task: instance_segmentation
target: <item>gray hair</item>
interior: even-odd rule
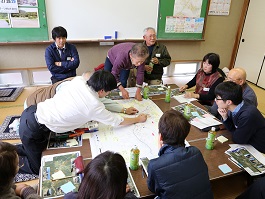
[[[152,27],[148,27],[146,28],[145,28],[143,32],[143,36],[145,36],[147,32],[147,31],[152,30],[155,32],[157,31]]]
[[[147,47],[147,46],[142,43],[136,43],[132,48],[130,51],[131,55],[135,57],[139,57],[146,58],[149,56],[149,51]]]

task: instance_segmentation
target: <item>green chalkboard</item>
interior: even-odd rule
[[[206,14],[207,10],[208,0],[202,0],[201,6],[200,8],[201,14],[200,12],[200,17],[196,19],[189,18],[185,16],[185,5],[187,5],[192,2],[197,3],[201,1],[199,0],[160,0],[159,3],[158,19],[157,28],[157,37],[160,39],[166,39],[187,40],[202,40],[203,38],[203,34],[205,26],[206,18]],[[175,1],[176,2],[182,3],[184,4],[179,7],[184,9],[183,13],[182,18],[174,17],[173,18],[174,12]],[[201,31],[193,31],[196,29],[189,28],[191,29],[187,29],[183,22],[183,21],[187,22],[187,20],[196,20],[196,24],[201,24],[197,30],[203,30]],[[177,23],[179,24],[174,26],[176,19],[180,19],[178,22],[182,22],[180,20],[183,20],[182,23]],[[170,25],[169,21],[171,21],[173,25]],[[202,23],[203,19],[204,21],[203,26]],[[177,28],[180,31],[176,31]],[[185,26],[185,31],[183,31],[184,29]],[[173,20],[168,20],[171,19]]]
[[[48,36],[48,32],[46,16],[45,0],[39,0],[37,1],[37,5],[29,5],[19,6],[19,8],[28,9],[28,8],[38,10],[39,26],[40,27],[30,28],[22,28],[18,27],[4,28],[0,28],[0,42],[19,42],[42,41],[46,41],[49,39]]]

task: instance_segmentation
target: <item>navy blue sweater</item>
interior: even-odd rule
[[[253,105],[246,103],[244,103],[244,104],[233,118],[230,114],[226,121],[223,122],[227,130],[231,132],[233,141],[234,142],[238,144],[249,144],[251,145],[258,150],[263,153],[265,153],[265,120],[264,118],[257,108]]]
[[[52,43],[51,45],[46,48],[45,54],[45,58],[47,66],[52,75],[52,77],[56,78],[58,80],[62,80],[67,78],[76,76],[76,70],[78,67],[80,62],[78,53],[76,48],[74,45],[67,43],[65,45],[65,50],[64,48],[61,58],[55,43]],[[57,66],[56,67],[55,62],[61,62],[61,66]],[[74,58],[72,62],[71,59]]]
[[[149,190],[156,194],[158,198],[165,199],[205,199],[213,199],[213,195],[209,179],[207,166],[200,151],[195,147],[191,146],[186,148],[184,147],[180,147],[165,145],[161,148],[159,153],[160,157],[150,160],[148,167],[148,179],[147,181]]]

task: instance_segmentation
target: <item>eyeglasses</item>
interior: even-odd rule
[[[220,100],[224,100],[221,98],[218,99],[217,96],[215,99],[216,101]]]
[[[156,35],[146,35],[146,37],[151,38],[156,38]]]

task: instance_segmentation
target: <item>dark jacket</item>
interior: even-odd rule
[[[153,67],[153,72],[152,70],[151,74],[147,74],[145,70],[145,79],[150,80],[157,80],[155,79],[161,80],[164,70],[163,72],[163,67],[170,65],[171,59],[170,55],[167,50],[166,46],[157,42],[156,43],[153,48],[152,54],[146,59],[145,64],[146,65],[148,65],[150,61],[153,57],[157,57],[159,61],[159,64],[155,64]],[[145,45],[145,42],[144,43]]]
[[[224,124],[227,130],[231,132],[233,141],[238,144],[249,144],[251,145],[258,150],[263,153],[265,153],[265,120],[263,116],[255,106],[247,103],[245,102],[244,104],[233,118],[230,114],[227,120],[223,121]]]
[[[159,197],[157,198],[166,199],[212,199],[213,195],[209,179],[207,166],[200,151],[195,147],[192,146],[188,147],[180,147],[176,146],[164,145],[159,152],[159,157],[155,159],[150,160],[148,167],[148,186],[149,190],[155,193]]]
[[[77,192],[71,192],[67,194],[64,196],[64,199],[76,199],[78,194]],[[137,198],[133,193],[129,192],[128,192],[125,197],[124,199],[137,199]]]
[[[78,53],[76,48],[74,45],[67,43],[65,44],[65,48],[63,52],[61,58],[55,43],[52,43],[51,45],[46,48],[45,54],[45,58],[47,66],[52,75],[52,78],[54,78],[58,80],[62,80],[67,78],[76,76],[76,70],[78,67],[80,62]],[[55,65],[55,62],[62,62],[60,67]],[[73,59],[74,57],[74,61],[70,61],[72,57]]]

